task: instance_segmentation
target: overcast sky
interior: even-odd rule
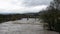
[[[46,8],[49,4],[51,0],[0,0],[0,13],[22,13],[35,12],[39,12],[41,10]]]

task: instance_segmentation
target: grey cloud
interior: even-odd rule
[[[51,0],[23,0],[23,4],[26,6],[32,6],[43,5],[49,5],[50,1],[53,1]]]

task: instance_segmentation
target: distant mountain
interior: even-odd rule
[[[38,16],[38,13],[23,13],[26,15],[33,15],[37,14]]]

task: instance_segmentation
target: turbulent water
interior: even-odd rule
[[[30,18],[28,21],[26,18],[24,18],[21,20],[11,21],[0,24],[0,34],[45,34],[44,31],[43,26],[38,20],[38,19],[35,20],[34,18]]]

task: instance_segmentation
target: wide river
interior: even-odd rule
[[[40,22],[37,18],[36,20],[33,18],[29,18],[29,20],[26,19],[28,18],[24,18],[20,20],[12,21],[5,22],[1,24],[0,25],[0,34],[45,34],[44,27],[43,29],[43,24],[41,23]]]

